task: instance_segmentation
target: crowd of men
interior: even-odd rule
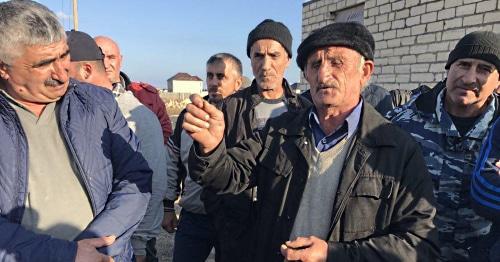
[[[249,87],[244,86],[241,60],[229,53],[216,53],[206,61],[207,96],[191,95],[191,102],[180,115],[173,130],[165,106],[155,88],[145,83],[131,81],[121,68],[123,58],[117,43],[107,36],[92,37],[81,31],[65,31],[54,13],[41,4],[27,0],[0,2],[0,213],[0,261],[157,261],[156,240],[162,227],[175,235],[173,261],[205,261],[214,248],[217,261],[500,261],[500,126],[499,122],[500,62],[500,35],[487,30],[466,34],[450,52],[446,65],[446,78],[433,87],[418,87],[410,92],[398,91],[390,93],[381,87],[369,84],[375,65],[375,40],[365,26],[353,22],[333,23],[315,31],[303,40],[297,49],[296,62],[310,86],[308,93],[298,95],[292,91],[284,75],[293,58],[291,33],[283,23],[269,19],[262,21],[249,34],[246,48],[254,79]],[[176,216],[175,201],[181,206],[180,218]]]

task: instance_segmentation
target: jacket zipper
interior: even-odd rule
[[[351,198],[350,197],[351,194],[353,189],[357,182],[361,174],[361,171],[366,163],[368,157],[365,157],[365,158],[354,178],[348,188],[344,197],[341,201],[339,208],[335,214],[329,230],[328,237],[330,237],[332,233],[334,228],[344,211],[344,210],[348,203]],[[345,161],[342,168],[342,173],[344,172],[347,165],[347,161]],[[356,146],[357,145],[353,145],[353,147],[349,150],[348,159],[350,155]],[[355,151],[355,154],[360,154],[359,150],[358,148],[356,153]],[[356,140],[352,142],[356,143]],[[355,157],[357,156],[352,156]]]
[[[79,159],[74,149],[74,147],[67,134],[66,126],[64,126],[60,129],[63,130],[63,134],[66,141],[67,142],[73,157],[75,160],[78,169],[84,182],[88,196],[89,196],[92,206],[94,216],[98,215],[97,214],[97,210],[95,206],[95,201],[93,197],[91,190],[90,192],[90,187],[88,182],[87,177],[82,167]],[[62,120],[62,113],[60,116],[60,125],[63,125]],[[59,109],[59,113],[60,113],[62,109],[62,104]]]

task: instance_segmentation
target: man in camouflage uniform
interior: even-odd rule
[[[421,95],[402,108],[396,109],[388,115],[391,120],[412,134],[422,147],[427,166],[433,178],[435,195],[438,200],[438,211],[435,222],[438,227],[442,256],[445,261],[462,261],[475,260],[468,256],[477,241],[490,231],[491,221],[476,214],[472,209],[470,201],[470,180],[481,144],[489,127],[499,115],[498,97],[494,92],[500,85],[499,75],[500,65],[500,35],[492,32],[473,32],[462,38],[450,54],[446,64],[447,78],[438,84],[430,91]]]

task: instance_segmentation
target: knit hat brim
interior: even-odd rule
[[[274,21],[270,19],[266,19],[254,28],[249,34],[247,41],[247,55],[250,59],[250,51],[253,44],[255,42],[262,39],[270,39],[279,42],[284,48],[287,52],[290,59],[292,56],[292,36],[289,30],[283,23]]]
[[[490,63],[494,65],[499,72],[500,70],[500,35],[489,31],[477,31],[466,35],[459,41],[455,47],[450,53],[446,64],[444,69],[449,69],[452,64],[459,59],[468,58],[473,58],[482,60]]]

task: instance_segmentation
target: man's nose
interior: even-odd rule
[[[472,66],[467,71],[466,70],[462,76],[462,81],[466,84],[472,84],[477,82],[477,78],[476,67]]]
[[[104,65],[105,69],[108,69],[110,65],[110,63],[109,59],[105,57],[103,60]]]
[[[270,69],[271,65],[271,58],[268,56],[264,56],[263,59],[262,64],[262,68],[263,70],[267,70]]]
[[[64,82],[68,81],[69,76],[69,72],[70,62],[69,56],[65,56],[67,57],[56,59],[53,63],[53,69],[52,78],[58,80],[62,82]]]
[[[215,87],[219,86],[220,81],[216,78],[218,77],[214,77],[210,79],[208,79],[208,83],[207,81],[209,87]]]
[[[320,66],[319,65],[318,74],[318,80],[323,83],[326,83],[328,78],[331,76],[331,67],[326,63],[322,62]]]

